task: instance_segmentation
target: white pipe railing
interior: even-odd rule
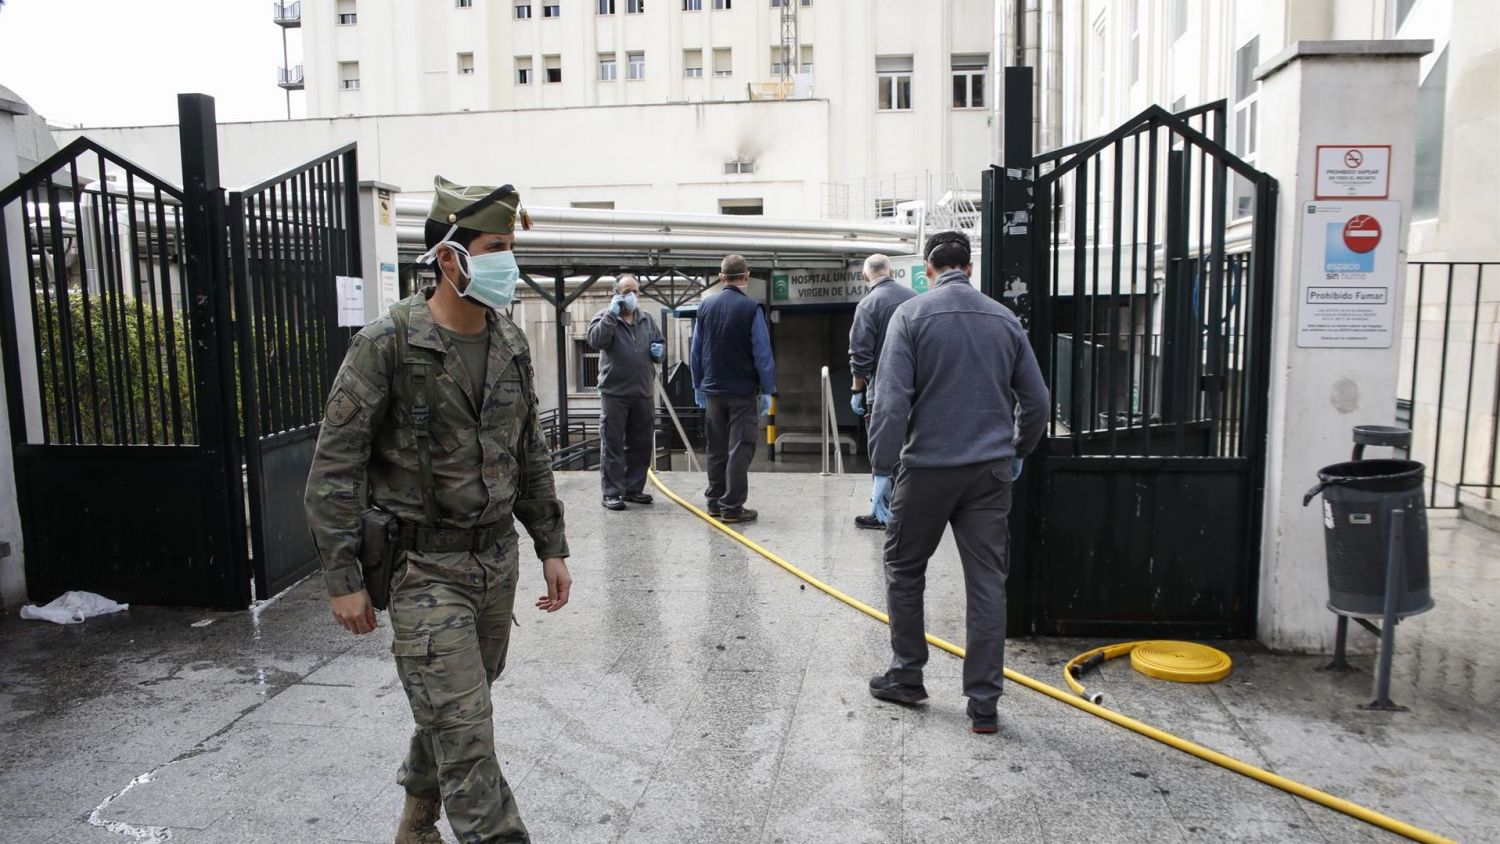
[[[666,409],[671,420],[684,446],[688,460],[689,470],[696,472],[701,471],[697,458],[673,405],[668,397],[659,376],[654,382],[656,397]]]
[[[822,459],[822,475],[829,475],[829,448],[832,444],[837,474],[844,474],[841,446],[838,437],[829,368],[825,365],[821,369],[821,389],[820,432]]]

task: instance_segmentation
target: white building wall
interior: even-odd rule
[[[563,108],[746,100],[752,84],[772,82],[773,49],[780,45],[780,11],[765,0],[737,0],[729,10],[714,10],[714,0],[703,0],[701,11],[684,11],[681,0],[649,0],[643,14],[627,14],[628,0],[615,0],[615,14],[597,15],[598,0],[563,0],[560,18],[542,18],[543,0],[533,0],[531,19],[515,19],[515,0],[476,0],[469,9],[450,1],[356,0],[357,23],[339,26],[337,0],[303,0],[303,39],[307,78],[307,112],[310,117],[536,108]],[[995,73],[992,61],[985,108],[953,108],[951,56],[991,53],[995,0],[859,0],[818,0],[798,8],[797,63],[804,45],[812,51],[812,96],[830,101],[830,120],[808,128],[825,130],[828,145],[840,151],[820,180],[839,182],[921,172],[954,177],[965,188],[977,191],[979,174],[988,163]],[[913,56],[912,109],[898,112],[877,109],[875,56]],[[339,83],[340,62],[359,62],[360,89],[342,90]],[[684,50],[702,50],[703,77],[684,77]],[[714,76],[714,50],[731,50],[732,76]],[[645,53],[645,78],[628,80],[628,52]],[[598,79],[600,54],[615,56],[617,79]],[[545,82],[547,59],[556,55],[562,71],[561,83]],[[529,59],[534,73],[530,85],[517,84],[518,59]],[[474,74],[459,74],[458,54],[473,53]]]
[[[219,126],[221,174],[226,186],[248,185],[351,141],[359,144],[360,177],[400,185],[407,193],[428,194],[434,174],[474,184],[514,183],[530,205],[565,207],[574,202],[614,201],[616,208],[717,213],[722,198],[762,199],[767,216],[818,216],[820,186],[829,171],[828,103],[812,100],[778,102],[705,103],[391,116],[227,124]],[[58,130],[60,144],[83,134],[177,184],[181,178],[176,126]],[[754,174],[724,175],[723,163],[748,153],[760,163]]]

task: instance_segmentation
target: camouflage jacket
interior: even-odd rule
[[[472,386],[459,353],[447,349],[424,295],[419,294],[393,306],[407,311],[409,353],[428,349],[440,363],[427,387],[430,410],[431,452],[439,526],[463,529],[501,523],[514,538],[513,517],[527,527],[539,559],[568,556],[562,505],[556,494],[548,449],[540,435],[534,394],[524,395],[522,368],[531,366],[526,338],[509,318],[494,312],[489,315],[490,342],[484,396],[471,398]],[[400,367],[395,318],[388,314],[356,334],[331,389],[304,496],[307,520],[322,563],[326,586],[331,596],[352,593],[364,587],[358,555],[367,484],[368,502],[398,517],[404,524],[425,522],[408,383]],[[516,542],[503,540],[492,550],[493,561],[467,552],[423,554],[429,564],[452,568],[499,563],[503,554],[514,552]],[[527,489],[517,489],[522,474],[517,455],[526,461]],[[520,443],[528,418],[530,435]]]

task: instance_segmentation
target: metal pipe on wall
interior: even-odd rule
[[[542,224],[588,226],[611,229],[631,228],[778,231],[828,235],[841,237],[872,236],[892,238],[916,238],[918,226],[912,225],[739,215],[698,214],[679,212],[626,211],[527,206],[527,210],[535,223]],[[425,220],[431,203],[426,199],[401,196],[397,198],[395,204],[398,221],[412,223]]]
[[[662,250],[691,251],[718,253],[730,250],[824,254],[884,253],[890,255],[911,254],[915,242],[893,240],[885,241],[734,235],[660,233],[647,232],[633,233],[593,231],[532,230],[516,232],[516,243],[520,248],[541,249]],[[397,225],[398,244],[412,246],[424,244],[425,228],[414,224]]]

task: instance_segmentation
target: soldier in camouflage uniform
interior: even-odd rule
[[[490,688],[505,664],[519,571],[517,519],[525,526],[542,561],[548,591],[535,604],[549,613],[567,604],[570,588],[562,505],[556,495],[547,446],[539,434],[527,339],[508,317],[494,310],[509,304],[518,274],[510,249],[517,215],[530,228],[514,188],[463,188],[438,178],[426,239],[442,277],[435,288],[399,303],[356,336],[332,386],[307,486],[305,505],[336,619],[353,633],[369,633],[377,625],[359,555],[367,513],[390,514],[401,541],[388,591],[393,653],[417,726],[398,779],[408,792],[396,844],[438,844],[436,822],[443,808],[459,842],[526,842],[529,838],[495,755]]]

